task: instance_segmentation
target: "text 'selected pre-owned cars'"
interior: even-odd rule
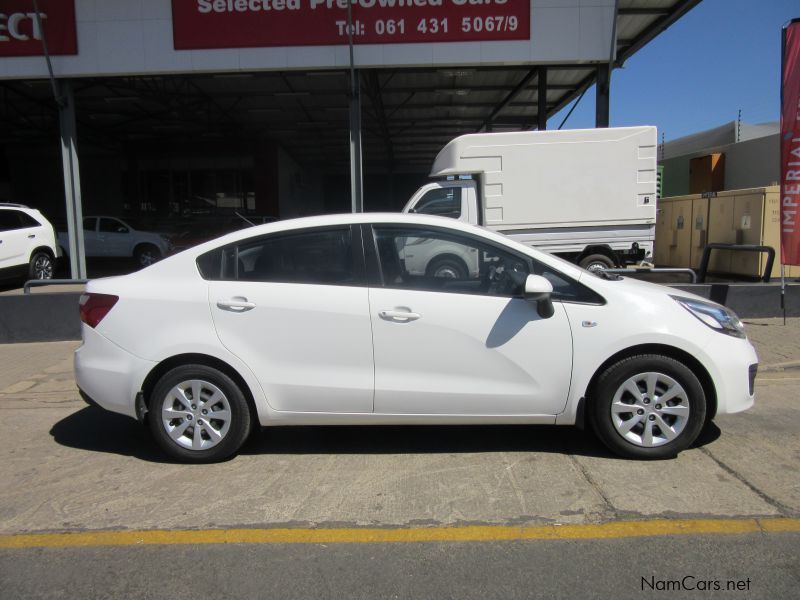
[[[256,426],[327,424],[574,424],[585,416],[604,443],[619,455],[642,458],[668,457],[688,447],[713,415],[743,411],[752,405],[757,358],[737,317],[726,308],[669,288],[587,271],[483,229],[439,217],[387,213],[317,217],[278,222],[236,232],[188,250],[131,275],[91,281],[81,301],[83,343],[75,355],[76,380],[85,398],[105,408],[147,422],[157,442],[172,456],[189,461],[215,461],[235,453]]]

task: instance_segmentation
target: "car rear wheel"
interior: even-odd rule
[[[151,395],[148,417],[150,428],[158,444],[172,457],[189,462],[213,462],[222,460],[236,453],[247,438],[251,428],[251,416],[247,402],[241,390],[235,382],[222,371],[203,365],[186,365],[170,370],[158,381]]]
[[[142,268],[149,266],[153,264],[162,258],[160,250],[155,246],[151,244],[142,244],[144,245],[137,246],[134,253],[134,257],[138,266]]]
[[[54,261],[52,256],[46,251],[40,250],[35,252],[31,258],[29,265],[29,279],[52,279],[54,272]]]
[[[661,355],[636,355],[622,360],[612,365],[601,374],[589,409],[594,429],[609,450],[626,457],[658,459],[672,457],[695,441],[704,424],[706,415],[706,399],[702,385],[690,368],[675,359]]]

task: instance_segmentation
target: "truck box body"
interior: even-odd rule
[[[614,252],[629,250],[634,242],[648,254],[652,253],[656,219],[657,135],[655,126],[602,129],[471,134],[452,139],[437,155],[430,176],[442,179],[452,176],[456,180],[440,182],[441,187],[459,187],[464,196],[464,208],[460,218],[506,234],[522,242],[555,253],[580,253],[593,245],[604,246]],[[433,184],[420,188],[403,211],[423,212],[414,208]],[[469,174],[474,181],[458,179]]]

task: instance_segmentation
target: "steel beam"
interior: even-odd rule
[[[596,119],[595,126],[599,128],[605,128],[609,126],[610,100],[610,91],[611,67],[610,63],[607,63],[598,65],[597,70],[596,101]]]
[[[537,85],[537,128],[540,132],[546,130],[548,114],[547,109],[547,91],[548,87],[547,80],[547,67],[540,67],[539,69]]]
[[[71,81],[61,81],[59,87],[61,101],[59,105],[60,136],[66,206],[71,277],[75,279],[83,279],[87,278],[83,225],[81,191],[77,145],[77,137],[75,111],[75,101]]]
[[[364,211],[363,196],[363,169],[361,123],[360,71],[356,70],[353,75],[354,80],[349,101],[349,113],[350,119],[349,136],[350,158],[351,200],[351,210],[355,213]]]

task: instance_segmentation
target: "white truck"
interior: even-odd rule
[[[517,241],[563,257],[591,270],[598,270],[637,262],[652,256],[656,221],[657,135],[655,126],[600,129],[471,134],[458,137],[447,144],[436,157],[430,175],[440,179],[417,190],[404,208],[403,212],[441,215],[480,225],[507,235]],[[449,256],[438,246],[429,253],[418,252],[407,267],[432,276],[459,277],[474,269],[467,257]]]

